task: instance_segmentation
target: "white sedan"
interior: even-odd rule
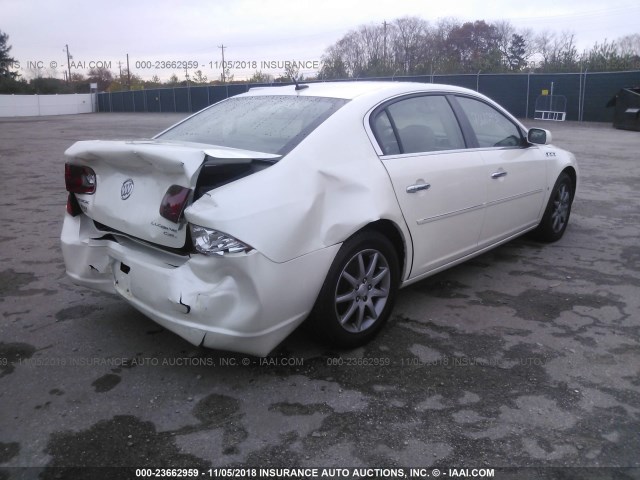
[[[566,229],[578,179],[574,155],[551,145],[551,134],[543,129],[527,129],[496,103],[473,91],[453,86],[398,82],[346,82],[258,88],[212,105],[146,141],[79,141],[66,151],[65,180],[69,196],[61,239],[67,274],[80,285],[118,294],[138,310],[195,345],[265,356],[306,319],[317,332],[336,346],[355,346],[371,340],[390,316],[398,289],[459,263],[531,230],[542,241],[558,241]]]

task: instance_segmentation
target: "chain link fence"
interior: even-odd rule
[[[605,105],[622,88],[640,86],[640,71],[593,73],[496,74],[436,75],[366,78],[342,81],[388,80],[447,84],[460,86],[475,90],[486,95],[499,103],[518,118],[534,118],[536,99],[553,86],[553,94],[566,97],[566,120],[577,121],[611,122],[615,111]],[[163,88],[97,94],[97,109],[101,112],[195,112],[221,100],[248,91],[251,87],[285,85],[280,83],[270,84],[236,84]]]

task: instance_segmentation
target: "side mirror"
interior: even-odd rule
[[[529,143],[535,144],[546,145],[550,144],[552,140],[552,136],[550,131],[544,129],[536,128],[532,128],[528,130],[527,139]]]

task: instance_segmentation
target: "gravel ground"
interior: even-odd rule
[[[0,119],[0,150],[3,230],[0,234],[0,479],[17,477],[67,478],[59,467],[116,465],[142,467],[426,467],[640,467],[640,190],[640,133],[615,130],[609,125],[525,121],[529,125],[552,129],[555,144],[576,153],[580,169],[579,185],[570,224],[563,240],[544,246],[524,237],[401,291],[392,321],[371,345],[342,353],[318,344],[303,331],[294,332],[267,360],[195,348],[138,313],[119,298],[74,286],[66,277],[58,240],[66,201],[63,177],[63,151],[76,140],[148,137],[183,117],[178,114],[88,114],[75,116]],[[615,473],[636,479],[639,469]]]

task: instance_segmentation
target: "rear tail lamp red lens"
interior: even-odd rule
[[[67,207],[66,206],[67,213],[74,217],[82,213],[82,210],[74,194],[69,192],[68,196]]]
[[[163,198],[161,203],[159,212],[162,217],[174,223],[179,223],[188,201],[191,189],[176,185],[172,185],[168,189]]]
[[[94,194],[96,187],[96,176],[94,171],[90,167],[77,165],[72,165],[66,162],[65,167],[65,178],[66,190],[72,193],[85,194]]]

